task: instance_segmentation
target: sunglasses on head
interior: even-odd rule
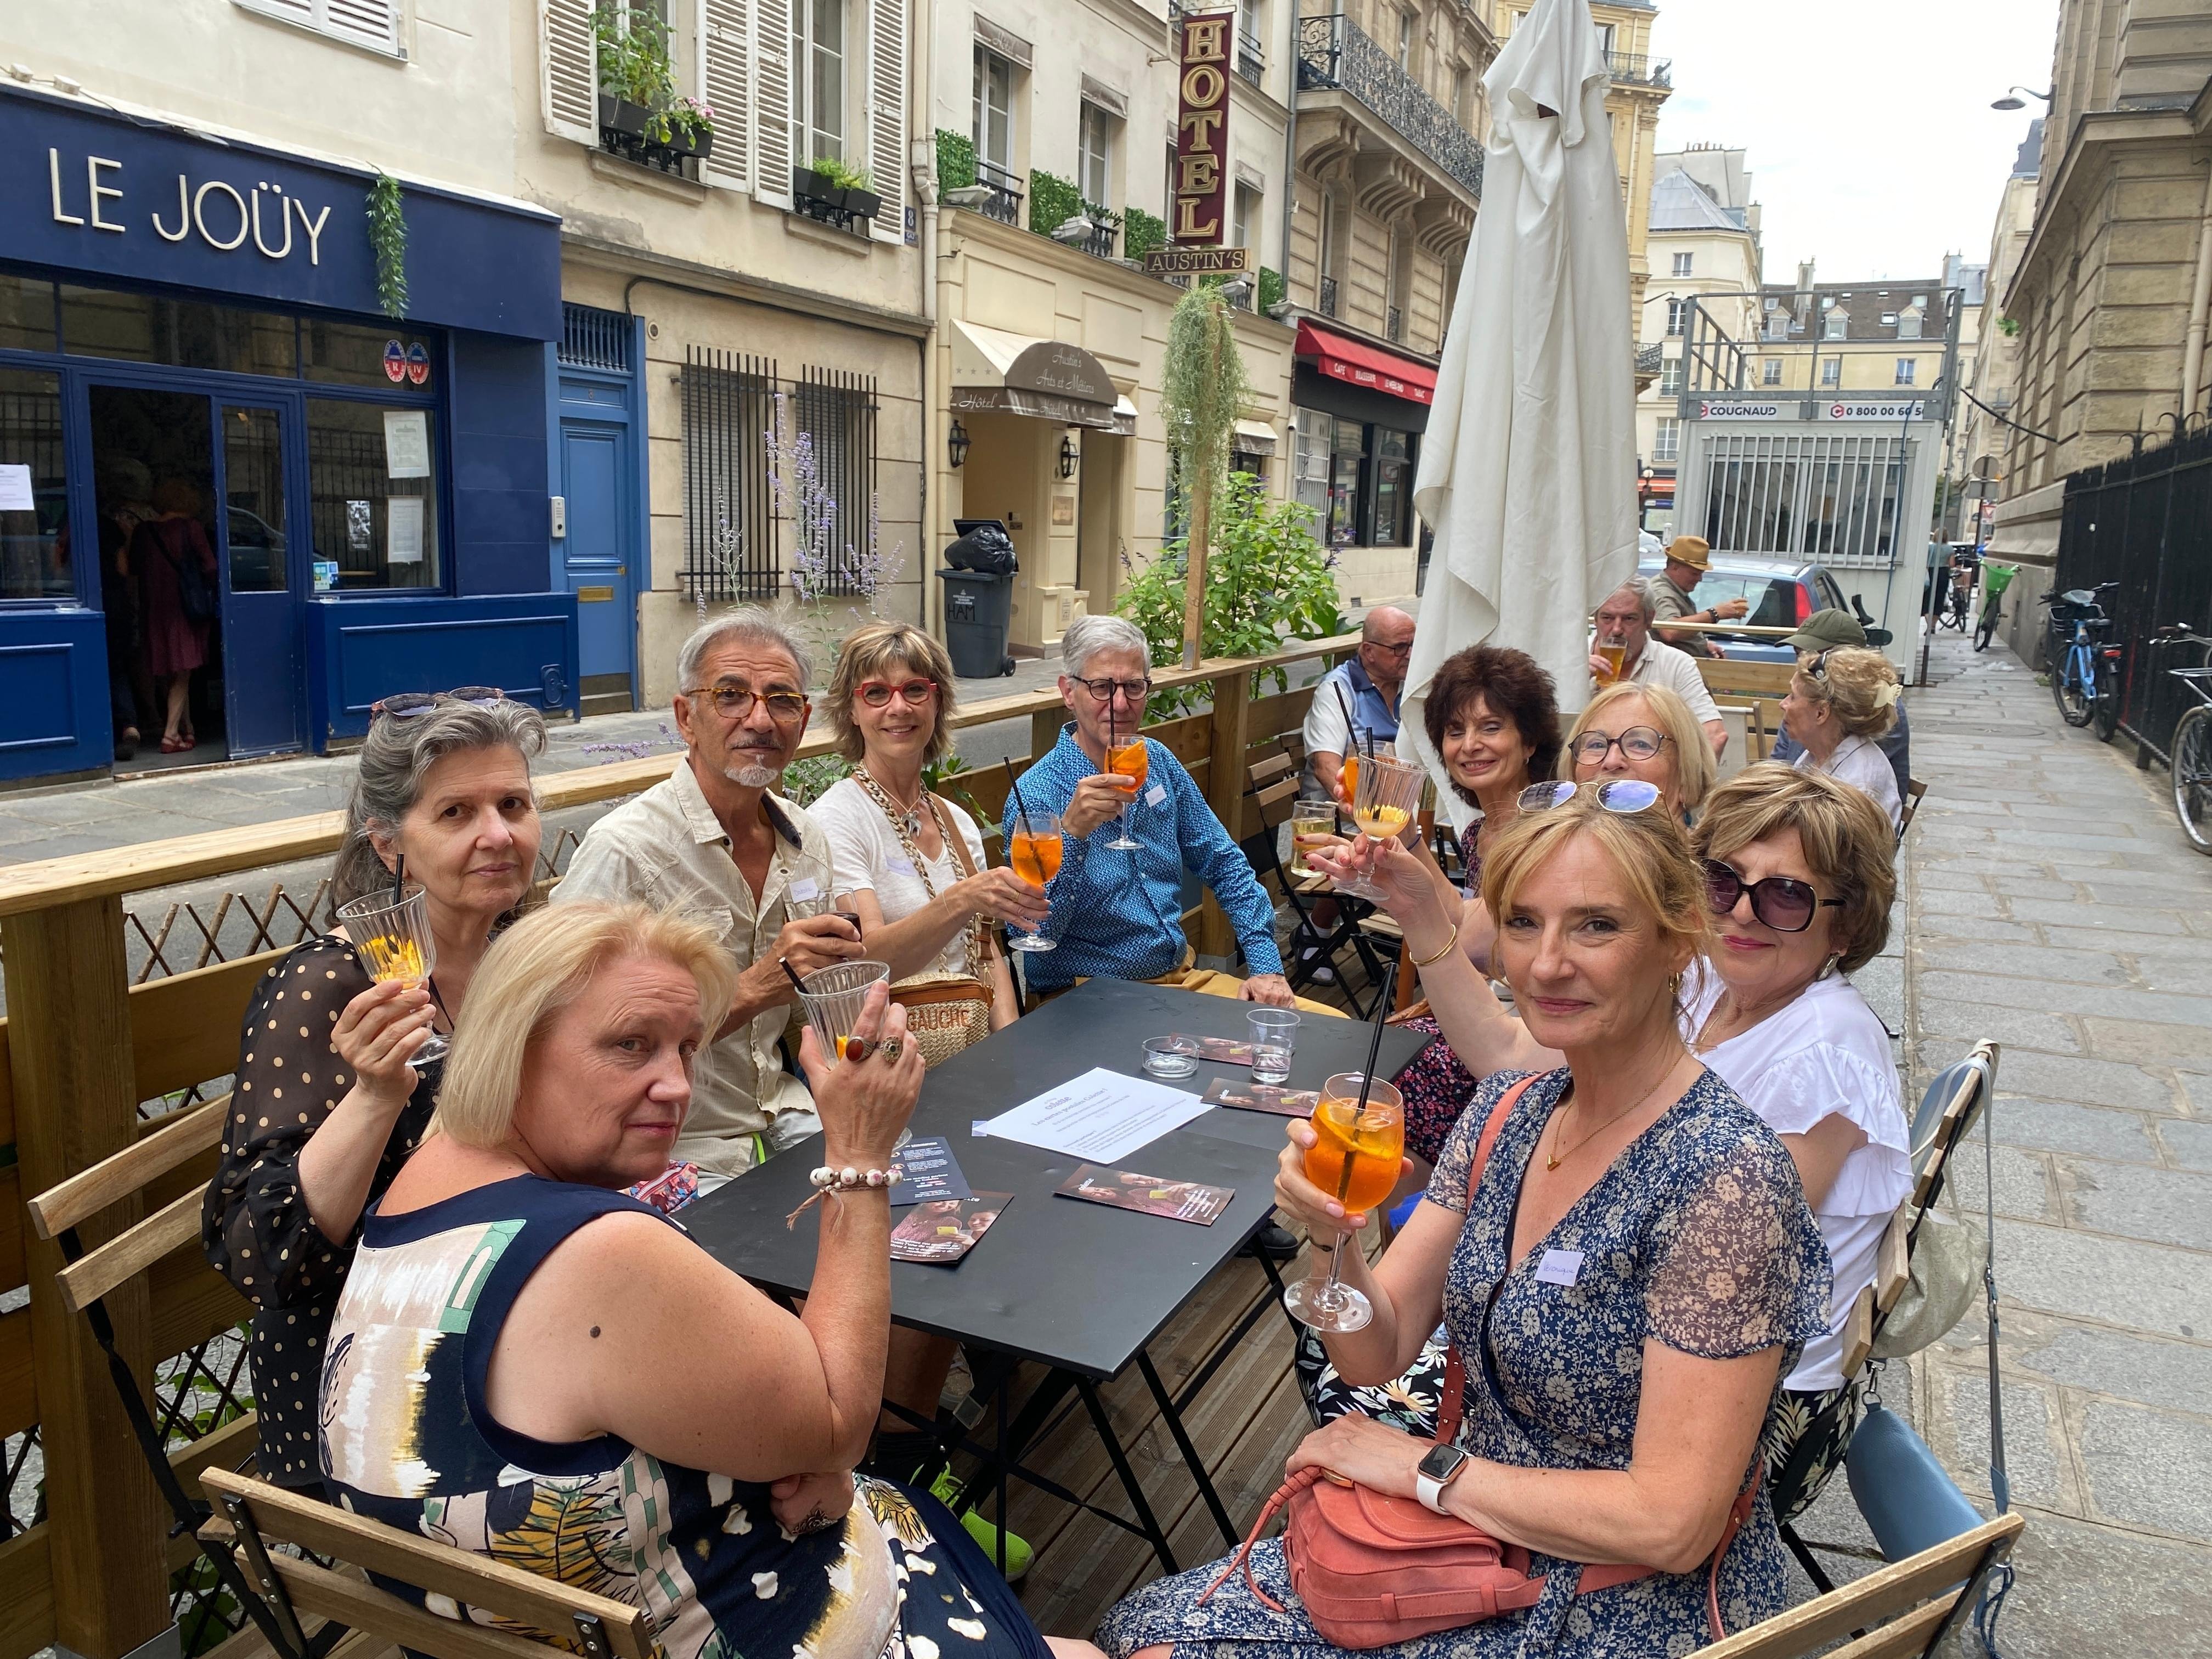
[[[381,715],[402,721],[426,714],[437,707],[448,702],[459,702],[483,708],[507,700],[499,688],[478,685],[460,687],[441,693],[416,692],[401,693],[378,701],[371,706],[372,719]]]
[[[894,695],[900,696],[909,706],[920,706],[935,697],[939,688],[933,680],[915,678],[895,685],[883,681],[865,682],[857,688],[857,695],[869,708],[880,708],[888,706]]]
[[[1771,877],[1748,883],[1735,869],[1719,860],[1704,860],[1711,908],[1716,916],[1732,914],[1740,896],[1748,896],[1753,916],[1769,927],[1783,933],[1801,933],[1810,927],[1819,908],[1842,906],[1841,897],[1820,898],[1811,884],[1792,878]]]
[[[1633,779],[1617,779],[1593,784],[1579,784],[1562,780],[1532,784],[1517,796],[1517,805],[1522,811],[1539,811],[1565,805],[1581,790],[1590,790],[1601,810],[1628,815],[1649,809],[1661,799],[1660,788],[1646,781]]]

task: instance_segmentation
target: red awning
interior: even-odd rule
[[[1318,371],[1344,381],[1424,404],[1432,402],[1436,377],[1436,369],[1409,358],[1344,337],[1302,320],[1297,336],[1296,356],[1314,360]]]

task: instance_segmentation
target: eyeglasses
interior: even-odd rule
[[[1582,789],[1590,789],[1601,810],[1628,815],[1649,809],[1662,799],[1658,787],[1638,779],[1615,779],[1595,784],[1580,785],[1565,780],[1535,783],[1524,789],[1517,798],[1517,805],[1522,811],[1541,811],[1565,805]]]
[[[881,681],[866,682],[857,688],[858,696],[869,708],[880,708],[888,706],[894,696],[900,697],[910,707],[918,707],[931,701],[939,690],[933,681],[918,678],[895,686]]]
[[[1709,858],[1704,861],[1712,914],[1722,916],[1733,912],[1740,896],[1748,895],[1754,918],[1778,932],[1801,933],[1809,927],[1819,908],[1842,906],[1841,897],[1820,898],[1812,884],[1792,878],[1772,877],[1748,883],[1728,864]]]
[[[451,702],[485,708],[506,700],[503,691],[495,687],[477,685],[460,687],[441,693],[414,692],[398,694],[371,704],[372,719],[381,715],[403,721],[428,714],[439,706]]]
[[[1368,641],[1365,648],[1370,648],[1385,654],[1395,656],[1404,656],[1409,653],[1413,643],[1409,641],[1402,644],[1395,645],[1378,641]]]
[[[722,683],[708,687],[694,688],[681,694],[688,697],[708,696],[718,712],[728,719],[741,720],[748,717],[757,702],[764,702],[772,719],[780,723],[791,723],[802,718],[807,710],[807,700],[802,694],[790,691],[773,691],[758,695],[747,686]]]
[[[1574,743],[1573,754],[1577,762],[1601,763],[1613,747],[1618,745],[1626,759],[1649,760],[1656,757],[1668,739],[1664,734],[1649,726],[1632,726],[1615,737],[1596,730],[1587,732]]]
[[[1096,680],[1079,680],[1075,683],[1081,685],[1094,700],[1102,703],[1110,701],[1118,691],[1127,701],[1139,702],[1148,696],[1152,683],[1148,679],[1116,681],[1108,678]]]

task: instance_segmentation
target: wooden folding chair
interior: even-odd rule
[[[661,1659],[644,1608],[594,1594],[406,1532],[265,1482],[211,1468],[201,1478],[216,1512],[199,1530],[204,1548],[239,1571],[241,1558],[294,1650],[319,1659],[345,1637],[357,1632],[441,1659],[545,1659],[580,1651],[586,1659]],[[462,1609],[460,1617],[444,1616],[323,1560],[348,1565]],[[270,1548],[272,1542],[292,1545],[319,1561]],[[324,1621],[311,1638],[306,1633],[310,1617]]]
[[[193,1183],[151,1215],[90,1249],[80,1240],[78,1227],[106,1208],[141,1195],[219,1143],[232,1097],[184,1109],[131,1146],[29,1200],[27,1208],[38,1236],[58,1243],[67,1263],[55,1277],[64,1305],[84,1316],[107,1363],[135,1437],[174,1517],[172,1538],[195,1534],[210,1512],[183,1485],[190,1472],[173,1464],[132,1368],[120,1353],[103,1298],[175,1251],[198,1241],[204,1188]],[[227,1554],[204,1552],[225,1589],[233,1594],[281,1659],[305,1659],[267,1607],[238,1574]],[[254,1422],[249,1417],[219,1431],[192,1449],[195,1459],[217,1455],[249,1442]]]
[[[1917,779],[1909,779],[1900,816],[1899,836],[1901,842],[1904,834],[1910,827],[1928,788],[1927,783]]]
[[[1294,876],[1281,860],[1279,829],[1297,797],[1300,782],[1296,763],[1287,750],[1280,750],[1251,764],[1245,794],[1255,802],[1261,828],[1257,833],[1244,839],[1240,847],[1264,886],[1269,873],[1296,917],[1292,937],[1286,948],[1285,975],[1294,992],[1315,981],[1316,969],[1328,964],[1358,1018],[1367,1018],[1358,996],[1346,981],[1336,960],[1348,945],[1357,952],[1372,983],[1379,981],[1382,970],[1348,906],[1342,908],[1334,927],[1322,927],[1313,914],[1314,900],[1326,891],[1326,884]]]
[[[1699,1650],[1700,1659],[1805,1659],[1826,1649],[1826,1659],[1905,1659],[1905,1656],[1930,1656],[1970,1613],[1988,1577],[2002,1565],[2023,1527],[2021,1516],[2009,1514],[1984,1523]],[[1829,1644],[1861,1632],[1840,1647],[1828,1649]]]

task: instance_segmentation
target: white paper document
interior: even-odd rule
[[[395,479],[428,477],[431,474],[427,411],[389,410],[383,411],[387,477]]]
[[[387,562],[394,564],[417,563],[424,557],[425,500],[422,497],[394,496],[386,499],[387,526]]]
[[[35,511],[36,504],[34,489],[30,466],[27,464],[0,464],[0,512]]]
[[[1098,1066],[982,1124],[979,1132],[1094,1162],[1113,1165],[1155,1139],[1210,1110],[1198,1095]]]

